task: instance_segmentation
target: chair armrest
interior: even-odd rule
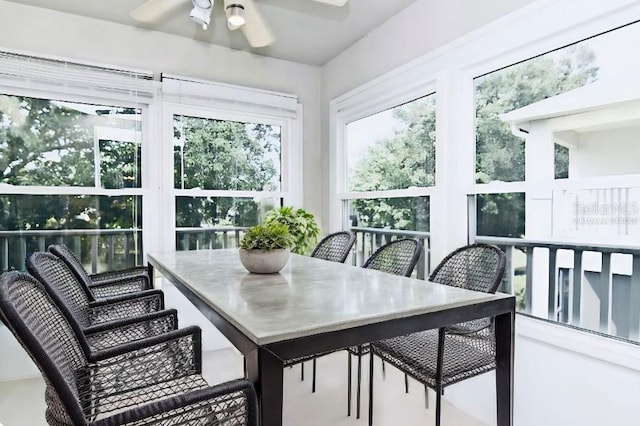
[[[93,274],[90,274],[89,276],[93,284],[98,284],[102,282],[111,280],[118,279],[140,276],[141,275],[148,276],[148,268],[144,266],[140,266],[138,267],[124,269]]]
[[[258,426],[257,397],[252,384],[247,379],[236,380],[151,402],[97,421],[94,425],[99,426],[129,424],[144,421],[144,424],[170,420],[172,424],[180,424],[201,419],[210,419],[206,424],[240,424],[250,426]]]
[[[76,371],[76,385],[80,400],[95,406],[102,405],[99,411],[104,412],[139,404],[140,400],[136,395],[137,390],[148,388],[153,390],[152,394],[158,397],[175,394],[176,390],[188,388],[194,377],[201,377],[201,331],[199,327],[193,326],[160,335],[90,353],[87,358],[89,362],[88,367]]]
[[[89,304],[90,313],[89,318],[92,325],[112,320],[123,319],[148,313],[163,310],[164,308],[164,295],[161,290],[148,290],[137,293],[122,295],[96,301]]]
[[[151,313],[126,319],[106,322],[85,328],[84,331],[92,351],[104,349],[125,343],[163,334],[178,329],[178,323],[177,310],[171,309]]]
[[[148,290],[152,288],[150,278],[146,275],[138,274],[135,275],[106,278],[99,281],[95,281],[89,284],[89,289],[97,299],[108,298],[116,296]]]

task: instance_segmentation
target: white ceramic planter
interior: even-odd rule
[[[285,265],[289,257],[289,249],[278,249],[266,251],[260,250],[249,250],[240,248],[239,252],[239,256],[242,264],[249,272],[261,274],[269,274],[279,272]]]

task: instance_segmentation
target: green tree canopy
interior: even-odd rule
[[[435,185],[435,96],[428,96],[392,109],[393,117],[398,125],[392,137],[378,139],[369,147],[361,160],[357,163],[350,181],[351,191],[372,191],[431,186]],[[354,200],[353,206],[358,215],[358,225],[374,227],[427,231],[429,225],[428,198],[411,198],[362,199]]]
[[[524,179],[524,141],[511,133],[508,125],[499,118],[501,114],[581,86],[596,79],[598,70],[595,64],[595,53],[583,44],[534,58],[475,79],[476,95],[476,182],[484,183],[496,180],[509,181],[520,181]],[[394,117],[403,124],[393,137],[377,140],[357,164],[350,185],[352,191],[370,191],[434,185],[435,181],[435,107],[432,96],[430,102],[413,102],[393,109]],[[478,233],[482,235],[521,236],[524,232],[524,197],[520,194],[492,194],[478,197]],[[423,230],[424,226],[417,225],[425,214],[418,214],[417,199],[402,198],[379,200],[354,200],[354,208],[359,214],[359,224],[368,226]],[[556,177],[566,177],[568,168],[568,152],[562,147],[556,147]]]
[[[275,191],[280,190],[280,127],[269,125],[218,120],[181,116],[176,116],[174,120],[174,187],[189,189],[194,188],[220,190]],[[226,223],[242,226],[254,225],[259,222],[260,204],[252,199],[236,199],[224,197],[177,197],[177,225],[191,227],[208,226]]]

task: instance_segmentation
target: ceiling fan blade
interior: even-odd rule
[[[347,2],[349,0],[312,0],[317,2],[326,4],[340,7],[344,6]]]
[[[165,15],[186,1],[187,0],[149,0],[130,12],[130,16],[137,21],[148,23],[152,23],[161,19]]]
[[[263,18],[256,7],[253,0],[244,0],[245,6],[245,17],[246,23],[240,28],[252,47],[264,47],[269,45],[275,41],[275,39]]]

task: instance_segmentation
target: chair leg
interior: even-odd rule
[[[428,389],[427,385],[424,385],[425,397],[425,408],[428,409],[429,409],[429,398]]]
[[[352,382],[352,358],[351,354],[348,350],[347,352],[348,360],[348,388],[347,397],[348,405],[347,410],[348,416],[351,416],[351,410],[352,388],[351,386]]]
[[[383,379],[386,379],[386,373],[385,364],[384,360],[381,359],[382,371]]]
[[[313,358],[312,367],[312,393],[315,393],[316,389],[316,358]]]
[[[373,396],[374,374],[374,353],[370,350],[369,354],[370,358],[369,379],[369,407],[368,425],[371,426],[373,425]]]
[[[404,374],[405,386],[405,393],[409,393],[409,386],[408,375],[406,374]]]
[[[443,390],[442,382],[443,372],[443,367],[445,344],[445,329],[441,327],[438,331],[438,352],[437,356],[436,377],[436,384],[435,388],[436,394],[436,426],[440,426],[441,408],[441,402]]]
[[[302,362],[301,365],[301,381],[304,381],[304,362]]]
[[[357,382],[356,407],[356,419],[360,419],[361,397],[361,381],[362,377],[361,371],[362,367],[361,364],[362,356],[361,349],[359,349],[358,354],[358,361]]]
[[[441,424],[441,406],[442,390],[440,386],[436,386],[436,426],[440,426]]]

